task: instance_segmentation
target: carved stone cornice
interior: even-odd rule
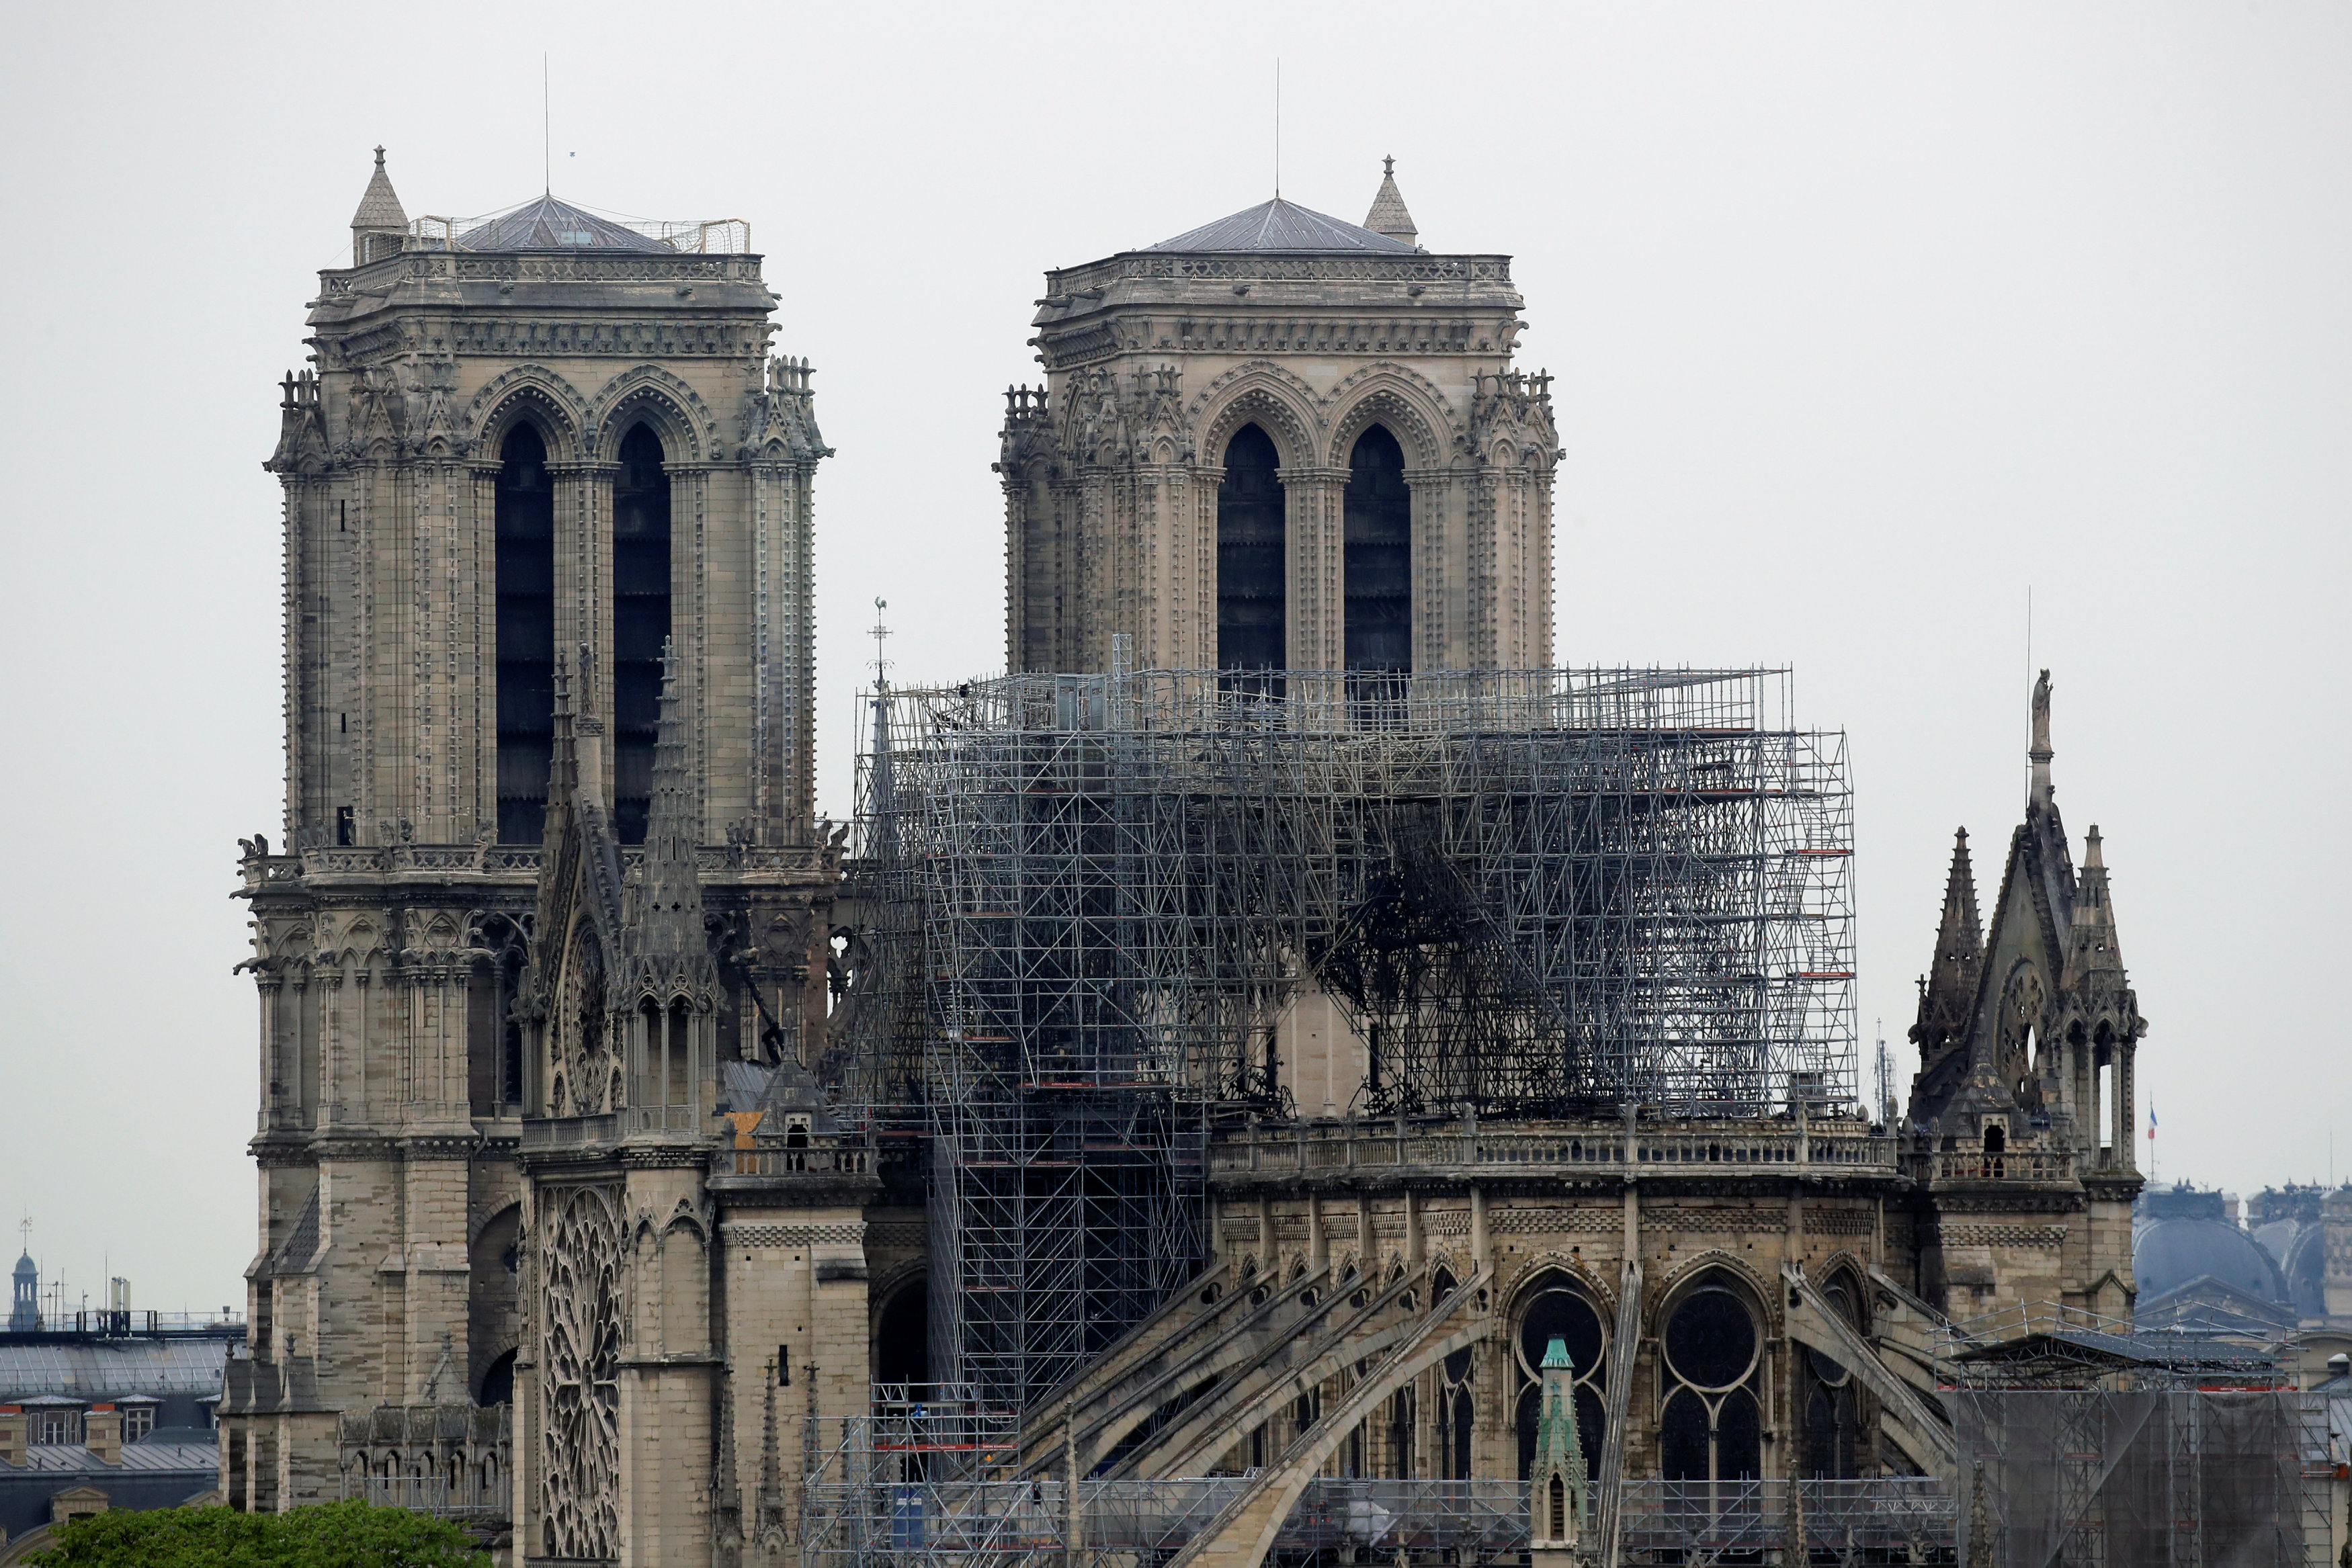
[[[618,1146],[612,1145],[570,1146],[545,1150],[519,1149],[515,1161],[526,1175],[541,1181],[585,1181],[608,1180],[616,1177],[621,1169]]]
[[[1927,1212],[1938,1216],[1956,1214],[2071,1214],[2087,1211],[2088,1197],[2079,1188],[2070,1192],[2050,1189],[2004,1191],[1988,1187],[1954,1189],[1938,1186],[1930,1193]]]
[[[657,1169],[699,1169],[708,1163],[711,1144],[709,1140],[681,1141],[675,1142],[624,1144],[619,1150],[619,1163],[624,1169],[636,1170]]]
[[[721,1221],[720,1234],[723,1244],[732,1247],[771,1248],[828,1246],[864,1246],[868,1226],[863,1219],[804,1222]]]
[[[316,1166],[317,1157],[310,1134],[281,1130],[257,1135],[248,1143],[248,1152],[261,1169],[278,1169]]]
[[[347,1133],[322,1131],[316,1134],[312,1145],[313,1163],[323,1163],[330,1160],[373,1164],[394,1163],[401,1159],[402,1152],[398,1136],[373,1131]]]
[[[400,1151],[404,1158],[411,1161],[425,1160],[441,1161],[471,1159],[478,1150],[479,1139],[474,1134],[428,1134],[402,1136],[399,1140]]]
[[[705,1185],[713,1195],[724,1197],[731,1207],[748,1211],[819,1207],[864,1207],[883,1194],[881,1177],[869,1174],[799,1172],[775,1176],[710,1176]]]

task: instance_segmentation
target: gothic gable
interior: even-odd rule
[[[1978,943],[1974,889],[1963,831],[1956,848],[1935,961],[1922,982],[1919,1019],[1909,1033],[1922,1058],[1911,1101],[1911,1119],[1923,1128],[1975,1143],[1998,1123],[2005,1141],[2033,1126],[2068,1131],[2095,1149],[2099,1136],[2096,1072],[2116,1061],[2116,1048],[2146,1031],[2121,966],[2100,839],[2093,827],[2081,874],[2073,865],[2051,779],[2050,681],[2045,670],[2033,691],[2032,779],[2025,820],[2013,831],[1990,928]]]

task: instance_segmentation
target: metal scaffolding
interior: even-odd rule
[[[2144,1385],[2126,1389],[1962,1388],[1950,1395],[1961,1454],[1960,1560],[2013,1563],[2320,1564],[2330,1561],[2329,1463],[2324,1397],[2290,1391]]]
[[[1021,1477],[1013,1463],[1016,1412],[978,1401],[970,1386],[882,1385],[866,1416],[809,1422],[800,1527],[802,1560],[810,1568],[862,1568],[920,1561],[933,1568],[1003,1568],[1010,1563],[1055,1568],[1129,1568],[1165,1561],[1209,1525],[1248,1486],[1248,1477],[1230,1475],[1168,1479],[1080,1479],[1073,1494],[1067,1477]],[[1446,1554],[1462,1563],[1516,1559],[1528,1542],[1524,1483],[1509,1480],[1411,1480],[1322,1478],[1310,1481],[1275,1540],[1276,1560],[1328,1559],[1334,1548]]]
[[[942,689],[879,692],[861,781],[861,842],[874,929],[835,1078],[884,1127],[927,1133],[931,1148],[932,1369],[1014,1406],[1034,1402],[1152,1309],[1202,1255],[1204,1145],[1220,1118],[1290,1114],[1275,1046],[1285,1009],[1310,988],[1334,998],[1363,1046],[1362,1113],[1587,1117],[1634,1103],[1663,1117],[1750,1117],[1851,1103],[1854,1092],[1850,800],[1842,737],[1796,728],[1785,671],[1545,671],[1391,675],[1123,671],[1097,675],[1014,675]]]

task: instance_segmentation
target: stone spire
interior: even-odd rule
[[[362,266],[377,256],[396,252],[408,224],[404,212],[388,177],[384,163],[385,149],[380,145],[374,149],[375,160],[373,173],[351,223],[353,242],[352,266]],[[379,241],[372,248],[371,236],[392,235],[389,246]]]
[[[2063,985],[2071,989],[2084,988],[2095,977],[2112,971],[2118,985],[2123,970],[2100,831],[2094,823],[2086,835],[2084,861],[2079,872]]]
[[[674,642],[666,639],[663,650],[663,672],[636,935],[639,951],[648,955],[700,957],[706,951],[702,902],[697,863],[698,814],[692,790],[683,719],[679,713]]]
[[[1966,829],[1958,829],[1933,966],[1922,987],[1919,1025],[1945,1037],[1965,1030],[1977,991],[1982,966],[1982,937]]]
[[[1365,228],[1409,245],[1417,244],[1417,230],[1393,177],[1393,156],[1383,158],[1384,175],[1363,225]]]
[[[554,670],[552,708],[552,734],[546,820],[546,841],[551,849],[562,834],[558,817],[568,819],[579,783],[579,775],[570,673],[563,655],[558,654]]]
[[[1530,1466],[1528,1500],[1531,1541],[1536,1568],[1559,1568],[1579,1560],[1589,1509],[1588,1468],[1582,1453],[1573,1394],[1574,1366],[1562,1337],[1550,1338],[1540,1367],[1541,1387],[1535,1450]]]

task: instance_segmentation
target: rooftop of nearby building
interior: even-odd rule
[[[28,1336],[11,1336],[13,1343],[0,1343],[0,1402],[26,1404],[43,1396],[79,1402],[136,1395],[218,1395],[233,1340],[227,1337],[194,1334],[111,1339],[58,1337],[47,1343],[27,1343]]]
[[[0,1474],[26,1470],[47,1472],[172,1471],[204,1473],[216,1471],[219,1462],[218,1439],[207,1433],[201,1441],[142,1439],[121,1445],[119,1462],[109,1466],[86,1444],[35,1444],[26,1448],[24,1465],[13,1466],[0,1458]]]

